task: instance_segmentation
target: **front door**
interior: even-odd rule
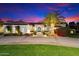
[[[37,30],[37,32],[41,32],[41,27],[38,27]]]
[[[42,37],[43,36],[42,27],[37,27],[36,34],[37,36]]]

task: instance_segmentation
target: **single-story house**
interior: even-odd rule
[[[66,23],[62,23],[58,24],[55,26],[52,25],[50,28],[48,25],[41,22],[33,23],[27,23],[23,21],[7,21],[9,22],[4,22],[3,25],[0,25],[0,33],[7,34],[19,34],[23,35],[28,34],[35,34],[39,32],[44,33],[42,34],[47,34],[43,32],[49,32],[54,33],[54,30],[59,28],[62,27],[66,27]]]
[[[15,21],[17,22],[14,21],[12,22],[5,22],[3,26],[4,28],[4,34],[24,34],[22,35],[27,34],[32,34],[34,32],[39,32],[48,31],[47,25],[46,27],[43,23],[28,23],[21,21]]]

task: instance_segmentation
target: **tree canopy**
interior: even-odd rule
[[[62,18],[59,13],[55,12],[53,13],[49,13],[46,18],[45,17],[44,24],[47,24],[48,25],[60,23],[59,19],[60,21],[60,19],[64,19],[63,15]]]

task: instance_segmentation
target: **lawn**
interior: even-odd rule
[[[40,45],[36,44],[38,45],[33,44],[35,45],[30,44],[28,45],[0,45],[0,55],[5,56],[3,55],[8,56],[79,56],[79,48],[65,47],[61,46],[47,45]]]

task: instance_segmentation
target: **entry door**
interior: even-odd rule
[[[41,30],[41,27],[37,27],[37,32],[41,32],[42,28]]]

